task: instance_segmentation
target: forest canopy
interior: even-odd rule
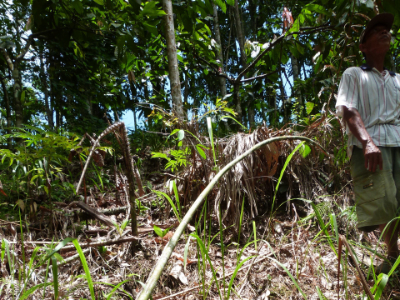
[[[1,127],[3,133],[23,125],[44,126],[50,130],[64,129],[80,133],[95,131],[106,126],[105,114],[110,120],[117,121],[127,109],[133,111],[135,128],[157,131],[164,126],[160,112],[184,111],[183,119],[191,119],[215,107],[217,99],[223,99],[236,115],[236,119],[246,127],[251,128],[263,123],[278,128],[289,122],[306,125],[327,112],[332,112],[340,75],[347,67],[362,64],[363,58],[358,48],[358,39],[365,22],[378,12],[392,12],[396,14],[391,55],[386,65],[394,71],[398,63],[399,5],[397,1],[345,0],[329,1],[209,1],[173,2],[173,16],[179,73],[180,93],[179,102],[172,101],[168,68],[166,27],[163,21],[165,14],[161,1],[77,1],[16,0],[1,2],[0,27]]]

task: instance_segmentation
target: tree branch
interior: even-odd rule
[[[308,34],[320,31],[331,30],[333,26],[326,26],[322,25],[324,26],[313,27],[302,29],[299,31],[295,32],[285,33],[281,35],[270,43],[270,45],[261,53],[256,57],[254,61],[241,72],[236,79],[236,81],[240,81],[243,76],[251,69],[255,66],[258,61],[268,52],[272,50],[273,47],[284,39],[285,37],[296,34],[303,34],[307,33]],[[305,33],[304,30],[308,30]]]
[[[43,34],[54,31],[59,30],[66,29],[64,28],[54,28],[50,29],[35,33],[33,33],[30,35],[29,36],[25,46],[20,54],[16,57],[15,62],[17,63],[22,60],[28,51],[30,46],[32,43],[34,38],[35,38]]]
[[[199,56],[197,56],[199,59],[212,68],[216,76],[224,77],[225,78],[232,83],[236,80],[230,77],[224,73],[220,73],[217,68],[213,67],[215,66],[213,65],[209,62],[203,58]]]
[[[247,78],[239,81],[242,82],[248,82],[253,80],[265,78],[275,73],[276,73],[282,69],[280,68],[277,69],[277,70],[261,75],[249,78]]]
[[[14,65],[10,57],[4,48],[0,48],[3,53],[4,56],[6,60],[8,66],[11,71],[15,70],[14,69]]]

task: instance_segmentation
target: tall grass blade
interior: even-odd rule
[[[172,182],[172,185],[175,197],[176,202],[178,207],[180,217],[182,214],[181,207],[179,198],[179,194],[177,189],[176,182],[174,179]]]
[[[189,236],[184,249],[184,270],[186,271],[187,264],[188,252],[190,244],[191,236]]]
[[[239,222],[238,236],[237,251],[238,253],[239,247],[241,234],[241,230],[243,218],[244,206],[244,202],[245,198],[243,197],[241,210]],[[237,263],[239,263],[239,258],[238,256]]]
[[[106,284],[112,286],[113,286],[113,288],[107,296],[106,300],[110,300],[113,294],[119,289],[121,285],[125,284],[125,283],[130,281],[130,279],[127,279],[123,281],[114,286],[115,285],[110,284]],[[134,299],[124,290],[122,290],[126,295],[127,296],[131,299]],[[99,282],[99,284],[104,284],[106,283]]]
[[[254,257],[255,256],[251,256],[245,259],[237,265],[231,278],[228,286],[228,290],[227,297],[226,299],[230,299],[230,295],[234,281],[239,270],[245,262]]]
[[[210,266],[212,272],[212,276],[215,283],[217,287],[218,292],[220,299],[223,299],[222,296],[219,286],[217,277],[216,272],[212,264],[212,262],[210,258],[203,242],[199,236],[195,233],[192,233],[191,236],[192,236],[196,239],[199,246],[202,257],[202,261],[203,265],[205,265],[207,260]]]
[[[318,286],[317,285],[316,289],[320,300],[326,300],[326,298],[322,293]]]
[[[336,250],[334,245],[333,244],[331,237],[328,231],[316,206],[314,203],[311,203],[311,205],[314,211],[318,221],[322,229],[322,230],[325,234],[327,236],[328,242],[331,248],[337,257],[338,255],[338,254]]]
[[[58,270],[57,261],[55,257],[53,255],[51,258],[52,267],[53,279],[54,292],[54,296],[55,300],[58,300],[59,292],[59,288],[58,290],[59,285],[58,280]]]
[[[378,275],[377,282],[376,282],[372,290],[372,294],[376,288],[376,292],[374,298],[375,300],[379,300],[380,299],[386,285],[388,281],[390,276],[383,273],[382,273]]]
[[[175,215],[180,223],[181,221],[180,214],[179,214],[177,209],[174,203],[170,197],[165,193],[160,191],[153,190],[154,194],[155,192],[161,199],[161,196],[165,197],[170,204],[173,210]]]
[[[95,300],[94,289],[93,282],[91,277],[89,268],[84,254],[81,248],[77,239],[75,239],[74,238],[73,243],[75,246],[79,255],[83,268],[85,272],[87,281],[88,281],[88,285],[91,295],[92,300]]]
[[[331,226],[334,230],[335,235],[336,239],[336,242],[340,241],[339,240],[339,236],[337,222],[335,214],[330,214],[330,220]]]
[[[1,262],[4,262],[5,251],[6,247],[6,240],[4,239],[2,239],[1,248]]]
[[[44,282],[45,283],[41,283],[33,287],[32,287],[23,293],[19,299],[20,300],[24,300],[29,298],[31,294],[35,292],[39,288],[48,286],[52,284],[50,281],[50,283]]]
[[[278,261],[273,258],[269,257],[266,257],[269,259],[273,261],[279,265],[288,275],[296,287],[303,297],[303,298],[307,300],[307,298],[306,296],[300,287],[296,280],[287,268],[282,264]]]
[[[214,147],[213,132],[212,126],[212,122],[210,117],[208,117],[206,118],[207,122],[207,127],[209,135],[210,141],[212,148],[213,156],[215,167],[217,166],[216,159],[215,151]]]
[[[221,218],[220,217],[219,223],[219,227],[221,251],[222,270],[223,291],[224,299],[225,299],[226,291],[225,272],[225,267],[224,254],[225,248],[223,234],[223,227]],[[219,204],[219,215],[222,216],[221,207]],[[228,297],[227,299],[229,299],[229,295]]]
[[[256,228],[256,224],[254,220],[252,221],[253,225],[254,241],[255,247],[256,252],[257,250],[257,237]]]
[[[67,243],[72,242],[75,240],[72,238],[66,238],[57,245],[44,259],[43,261],[45,261],[49,259],[51,257],[62,248],[67,244]]]
[[[303,141],[297,146],[295,148],[290,154],[287,158],[282,169],[276,185],[274,195],[271,210],[271,214],[273,211],[276,198],[276,195],[278,191],[280,183],[285,172],[286,168],[291,160],[293,156],[302,146],[305,142],[306,141]]]

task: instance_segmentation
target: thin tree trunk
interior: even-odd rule
[[[280,75],[281,79],[279,84],[281,95],[282,102],[282,106],[284,117],[284,122],[285,124],[289,121],[288,120],[286,109],[286,100],[287,102],[285,91],[283,84],[283,72],[279,72],[281,73]]]
[[[245,38],[243,33],[241,20],[239,7],[238,2],[238,0],[235,0],[235,4],[233,8],[234,10],[235,24],[237,37],[239,45],[240,51],[240,56],[242,67],[245,68],[247,67],[247,56],[245,52],[244,46],[245,42]]]
[[[293,96],[296,100],[297,98],[298,106],[297,104],[298,110],[298,114],[299,118],[302,118],[303,117],[304,107],[303,99],[300,91],[295,91],[293,88],[292,93],[292,98]],[[298,61],[296,57],[291,53],[290,53],[292,68],[293,75],[293,79],[294,83],[300,78],[300,70]],[[295,87],[295,84],[293,84],[293,87]]]
[[[216,4],[212,1],[213,10],[214,28],[215,39],[218,45],[217,57],[220,62],[220,73],[224,73],[224,63],[222,49],[222,45],[221,41],[219,24],[218,17],[218,12]],[[223,77],[219,77],[220,90],[221,94],[221,98],[224,98],[226,94],[226,79]]]
[[[133,105],[131,109],[132,109],[134,121],[134,126],[136,132],[137,129],[137,124],[136,107],[136,102],[135,98],[137,95],[137,91],[133,82],[130,79],[129,84],[132,96]]]
[[[4,97],[5,102],[6,114],[6,121],[7,127],[6,131],[10,136],[11,132],[11,129],[10,129],[12,125],[11,122],[11,108],[8,93],[6,83],[4,78],[2,78],[1,81]],[[7,141],[7,148],[10,149],[12,148],[12,142],[11,138],[8,138]]]
[[[49,103],[49,94],[46,77],[44,64],[43,59],[43,51],[41,51],[40,56],[40,67],[41,69],[40,74],[42,86],[42,90],[44,94],[45,106],[46,113],[48,122],[48,127],[49,125],[50,130],[53,130],[54,124],[53,116],[53,112],[51,107],[51,103]]]
[[[91,116],[93,115],[93,110],[92,106],[91,97],[89,96],[87,96],[86,102],[87,110],[88,113],[90,117]]]
[[[19,66],[18,64],[14,64],[14,70],[12,71],[13,85],[14,108],[15,112],[16,119],[15,120],[15,124],[17,128],[22,128],[23,122],[23,112],[21,98],[21,79],[19,70]]]
[[[165,21],[168,61],[169,77],[170,81],[172,102],[174,107],[172,108],[176,113],[178,118],[182,120],[185,118],[182,101],[181,92],[181,87],[179,75],[175,37],[174,22],[173,16],[172,1],[170,0],[163,0],[163,8],[166,14],[164,17]]]

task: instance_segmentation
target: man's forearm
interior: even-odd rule
[[[349,129],[352,133],[361,143],[364,149],[365,149],[367,143],[372,142],[372,140],[369,134],[366,129],[361,117],[359,113],[356,109],[352,108],[348,108],[344,107],[344,112],[343,117]]]
[[[343,117],[347,125],[352,133],[361,143],[363,147],[364,156],[365,160],[365,168],[374,173],[377,167],[378,167],[382,170],[383,165],[381,152],[379,148],[375,144],[366,129],[362,119],[359,113],[356,109],[352,108],[348,108],[344,107],[344,112]]]

